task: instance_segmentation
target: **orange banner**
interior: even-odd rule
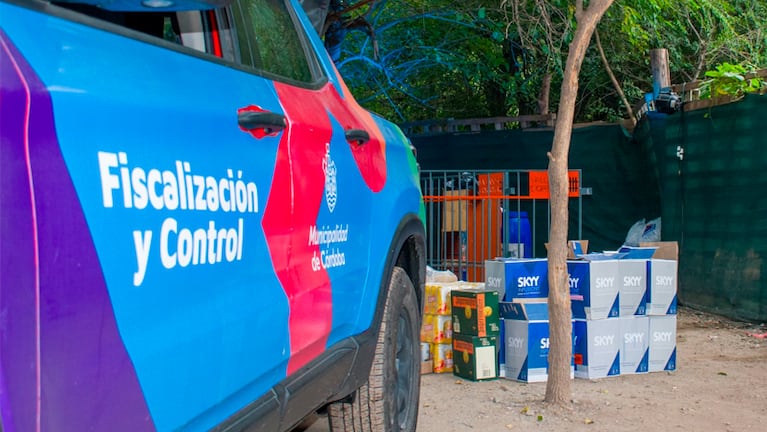
[[[504,194],[503,189],[504,173],[491,173],[487,174],[482,174],[478,175],[478,190],[477,192],[479,196],[495,196]]]
[[[547,171],[531,171],[529,174],[529,197],[535,199],[550,199],[550,192]],[[568,197],[578,197],[580,194],[580,187],[579,172],[574,170],[568,172]]]

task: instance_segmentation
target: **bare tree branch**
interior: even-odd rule
[[[602,45],[598,29],[595,29],[594,34],[596,43],[602,62],[609,77],[625,108],[628,118],[632,122],[632,126],[636,124],[636,120],[633,113],[633,110],[624,93],[621,86],[618,81],[613,72],[605,55]]]

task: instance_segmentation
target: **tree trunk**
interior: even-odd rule
[[[659,91],[663,88],[670,87],[671,83],[667,49],[662,48],[650,50],[652,75],[653,75],[653,83],[654,95],[657,97]]]
[[[568,225],[568,158],[576,98],[578,91],[578,77],[583,59],[596,25],[613,0],[590,0],[587,9],[583,5],[583,0],[576,0],[576,21],[577,25],[573,40],[570,44],[564,74],[552,148],[549,154],[549,169],[548,173],[551,197],[552,219],[548,251],[550,332],[549,373],[544,401],[563,406],[571,401],[571,390],[570,367],[572,355],[572,327],[568,277],[566,265]]]

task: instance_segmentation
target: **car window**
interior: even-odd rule
[[[243,64],[283,77],[302,82],[309,82],[313,79],[307,59],[307,55],[293,19],[283,0],[239,0],[234,3],[233,8],[234,22],[241,60]]]
[[[170,42],[192,48],[198,51],[216,54],[210,36],[212,26],[210,21],[215,15],[205,16],[202,11],[166,12],[116,12],[103,9],[89,4],[72,2],[51,2],[63,8],[75,11],[132,30]]]
[[[284,0],[235,0],[230,8],[214,10],[174,12],[111,12],[88,4],[53,2],[60,6],[134,30],[225,59],[279,77],[298,82],[309,83],[313,80],[308,54],[294,18]]]

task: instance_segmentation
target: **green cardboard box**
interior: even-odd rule
[[[455,334],[453,340],[453,375],[474,381],[492,380],[498,378],[497,347],[498,342],[497,336],[493,335],[484,337]]]
[[[481,336],[500,335],[500,322],[498,310],[499,296],[497,291],[485,288],[467,289],[452,290],[451,294],[453,333],[474,336]]]

